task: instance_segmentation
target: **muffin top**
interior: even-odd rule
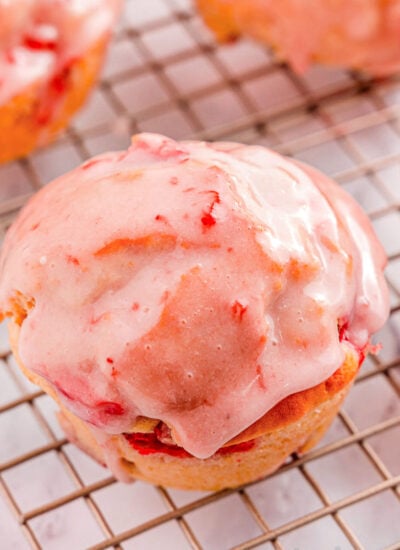
[[[25,87],[49,78],[49,74],[54,73],[70,60],[78,58],[105,33],[110,31],[121,4],[120,0],[0,0],[0,105],[10,99]]]
[[[100,155],[43,188],[23,210],[6,237],[1,259],[0,310],[20,324],[19,352],[24,365],[50,382],[66,405],[81,418],[109,433],[130,432],[138,415],[159,419],[172,427],[175,441],[196,457],[206,458],[287,396],[325,381],[342,363],[347,352],[368,352],[371,334],[380,328],[388,315],[388,295],[382,272],[386,257],[361,209],[344,191],[317,171],[289,160],[262,147],[229,143],[175,142],[159,135],[144,134],[135,136],[128,151]]]

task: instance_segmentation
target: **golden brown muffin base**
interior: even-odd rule
[[[70,119],[83,104],[97,79],[103,60],[109,37],[107,36],[99,40],[80,58],[71,62],[61,84],[63,89],[58,91],[56,86],[49,93],[49,81],[37,83],[24,89],[19,95],[15,96],[8,102],[0,107],[0,163],[8,162],[22,156],[26,155],[36,148],[47,144],[53,140],[59,131],[66,127]],[[54,110],[47,119],[45,111],[49,105],[42,99],[50,94],[49,100],[54,103]],[[64,95],[57,98],[57,94]]]
[[[233,488],[261,478],[274,471],[294,452],[303,453],[316,445],[332,422],[352,384],[358,370],[358,358],[356,354],[349,352],[343,365],[326,382],[288,397],[279,403],[258,421],[227,444],[228,446],[245,441],[254,440],[253,447],[245,451],[237,451],[226,454],[217,454],[205,460],[190,457],[186,458],[171,456],[162,452],[146,455],[141,454],[131,447],[123,435],[110,436],[106,444],[117,452],[121,471],[128,477],[175,488],[197,490],[217,490],[229,487]],[[97,440],[88,424],[69,411],[59,399],[54,389],[46,380],[25,368],[18,355],[19,326],[14,322],[10,322],[10,339],[13,352],[21,369],[29,379],[56,400],[60,408],[59,421],[68,438],[88,454],[102,464],[107,462],[104,448]]]

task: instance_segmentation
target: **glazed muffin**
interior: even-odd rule
[[[293,0],[197,0],[197,4],[206,22],[222,42],[229,41],[243,35],[251,37],[273,48],[280,59],[288,62],[297,72],[303,72],[312,61],[340,67],[361,70],[373,75],[381,76],[388,75],[400,70],[400,0],[314,0],[314,2]]]
[[[121,0],[91,0],[87,2],[59,0],[0,0],[0,162],[8,161],[27,154],[34,149],[51,141],[59,131],[67,125],[72,115],[81,107],[96,80],[101,67],[112,28],[120,8]]]
[[[42,189],[23,210],[6,237],[1,257],[0,306],[3,316],[10,317],[11,346],[24,373],[59,403],[59,420],[69,438],[123,480],[138,478],[169,486],[194,489],[233,487],[259,478],[276,469],[292,452],[301,452],[313,446],[325,432],[348,391],[366,354],[373,351],[369,337],[383,325],[388,313],[388,295],[382,272],[386,259],[366,216],[345,192],[321,174],[261,147],[229,143],[175,142],[157,134],[136,135],[128,151],[100,155]]]

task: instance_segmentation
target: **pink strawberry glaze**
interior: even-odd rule
[[[79,58],[102,37],[110,33],[121,5],[121,0],[0,0],[0,107],[31,84],[49,82],[61,75],[71,62]]]
[[[6,237],[1,259],[0,310],[8,311],[17,291],[35,299],[35,305],[22,324],[19,343],[20,356],[25,365],[51,382],[69,408],[103,434],[118,434],[131,431],[137,415],[159,419],[172,428],[175,441],[194,457],[207,458],[288,395],[313,386],[328,378],[342,363],[347,349],[368,347],[370,335],[382,326],[388,314],[388,295],[382,272],[386,259],[366,216],[347,194],[321,174],[261,147],[227,143],[175,142],[159,135],[143,134],[134,137],[129,151],[101,155],[43,188],[24,209]],[[338,324],[343,338],[340,342]]]

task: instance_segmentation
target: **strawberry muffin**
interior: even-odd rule
[[[100,69],[113,25],[119,11],[121,0],[88,0],[84,2],[77,0],[0,0],[0,163],[25,155],[37,147],[45,144],[54,138],[57,132],[66,126],[70,118],[83,103],[96,80]]]
[[[233,487],[259,478],[278,468],[291,453],[304,451],[316,443],[328,427],[348,391],[363,360],[373,349],[369,337],[383,325],[388,313],[388,295],[382,272],[386,259],[366,216],[352,198],[321,173],[260,147],[228,143],[176,142],[156,134],[135,135],[128,151],[100,155],[43,188],[22,211],[6,237],[0,262],[0,310],[9,319],[12,348],[25,375],[56,400],[60,409],[59,419],[68,437],[123,480],[138,478],[169,486],[194,489]]]
[[[365,71],[372,75],[383,76],[400,70],[400,0],[227,0],[197,0],[198,6],[206,22],[222,42],[231,40],[242,35],[249,36],[272,47],[280,58],[288,62],[297,72],[304,72],[311,62],[316,62]]]

